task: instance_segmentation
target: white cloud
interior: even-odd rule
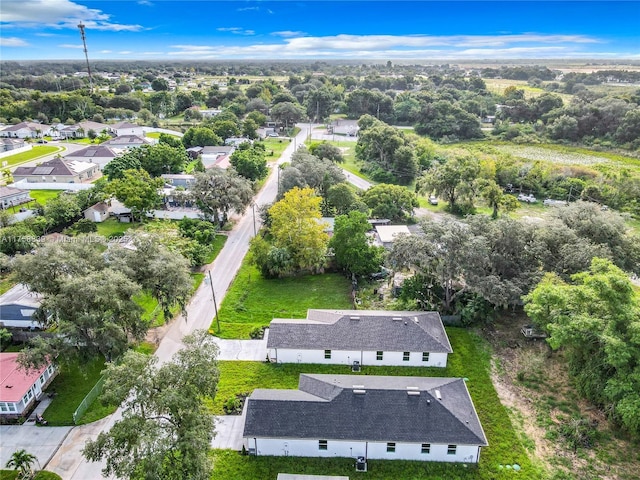
[[[44,32],[39,32],[34,34],[35,36],[44,37],[52,37],[63,36],[60,34],[48,33]]]
[[[107,54],[112,53],[112,50],[102,50],[97,53],[103,54]]]
[[[153,6],[153,3],[151,1],[147,0],[139,0],[136,2],[140,5],[147,6]]]
[[[135,52],[127,50],[126,50],[125,51],[121,51],[117,52],[118,54],[125,55],[129,55]]]
[[[83,49],[83,45],[75,44],[59,44],[58,47],[60,48],[79,49]]]
[[[255,35],[255,31],[254,30],[239,28],[241,27],[221,27],[216,29],[217,31],[224,32],[229,32],[234,34],[243,35]]]
[[[305,32],[299,31],[275,31],[277,32],[273,32],[270,34],[274,36],[287,37],[297,37],[305,35]]]
[[[137,31],[142,30],[143,26],[120,24],[110,22],[111,16],[98,9],[92,9],[68,0],[2,0],[2,22],[4,27],[8,24],[19,24],[26,27],[40,27],[44,25],[55,28],[71,28],[76,29],[79,22],[84,23],[87,29],[118,31]]]
[[[25,40],[15,37],[0,37],[0,46],[5,47],[24,47],[29,45]]]
[[[255,6],[253,7],[244,7],[236,9],[236,11],[240,12],[245,11],[259,11],[260,9],[260,7]]]

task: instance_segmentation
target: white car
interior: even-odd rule
[[[430,196],[428,200],[430,205],[438,205],[438,199],[437,197],[432,195],[433,196]]]
[[[276,138],[280,136],[276,133],[270,133],[266,136],[274,138]]]
[[[518,195],[517,199],[520,201],[526,202],[529,203],[536,203],[537,201],[537,199],[531,194],[527,195],[522,193]]]

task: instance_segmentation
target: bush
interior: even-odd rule
[[[224,412],[228,415],[232,414],[236,414],[242,407],[242,403],[240,399],[234,396],[229,398],[224,402],[223,407]]]
[[[89,219],[79,219],[71,228],[77,233],[93,233],[97,232],[98,228],[96,223]]]
[[[260,339],[264,338],[265,327],[256,327],[250,331],[249,335],[251,339]]]

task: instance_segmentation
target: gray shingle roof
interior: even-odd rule
[[[43,162],[40,166],[32,167],[17,167],[14,172],[14,176],[44,175],[67,176],[75,176],[75,173],[70,168],[65,160],[59,158],[55,158],[49,161]],[[46,168],[48,173],[44,173]]]
[[[373,311],[347,310],[340,311],[322,310],[309,310],[306,320],[275,319],[270,323],[267,348],[329,349],[334,350],[394,351],[398,352],[413,351],[440,353],[451,353],[452,349],[442,323],[440,316],[437,312]]]
[[[257,389],[248,399],[243,437],[280,438],[413,442],[487,446],[487,441],[464,381],[459,378],[399,377],[357,375],[338,375],[300,374],[299,390],[275,390]],[[420,394],[407,394],[409,390]]]

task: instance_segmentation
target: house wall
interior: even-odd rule
[[[336,440],[327,440],[327,450],[319,450],[319,439],[295,439],[245,438],[246,448],[256,448],[256,455],[270,456],[329,457],[343,457],[352,458],[363,456],[368,459],[401,460],[410,460],[440,462],[454,462],[477,463],[481,447],[474,445],[456,445],[456,454],[448,454],[448,444],[431,444],[429,453],[422,453],[422,444],[396,442],[395,452],[387,452],[387,442],[375,442]]]
[[[4,197],[0,198],[0,207],[5,208],[22,204],[31,200],[31,198],[28,192],[22,192],[17,194]]]
[[[9,186],[23,190],[72,190],[76,191],[87,190],[93,188],[93,184],[91,184],[52,182],[38,183],[25,180],[17,181],[13,184],[9,185]]]
[[[17,182],[24,180],[29,183],[53,183],[58,185],[57,189],[65,188],[60,186],[60,184],[69,183],[74,183],[79,181],[78,178],[71,176],[67,176],[61,175],[55,176],[56,180],[54,183],[53,177],[45,175],[43,180],[42,175],[14,175],[14,181]]]
[[[271,360],[280,363],[305,363],[328,364],[351,364],[355,361],[359,361],[362,365],[411,366],[446,367],[447,361],[447,353],[430,353],[428,362],[422,362],[422,352],[410,352],[409,361],[404,360],[404,352],[383,352],[383,356],[382,360],[377,360],[377,351],[349,351],[331,350],[331,359],[325,359],[325,350],[311,350],[272,348],[268,353]]]
[[[26,412],[42,395],[44,390],[51,382],[58,372],[51,364],[47,368],[27,391],[19,402],[12,402],[13,410],[8,402],[0,402],[0,415],[9,417],[12,416],[19,416]]]
[[[142,127],[136,127],[134,128],[121,128],[116,130],[116,136],[133,135],[144,137],[144,132]]]
[[[2,152],[0,152],[0,158],[10,156],[31,150],[33,148],[31,144],[26,144],[24,145],[16,148],[12,148]]]

